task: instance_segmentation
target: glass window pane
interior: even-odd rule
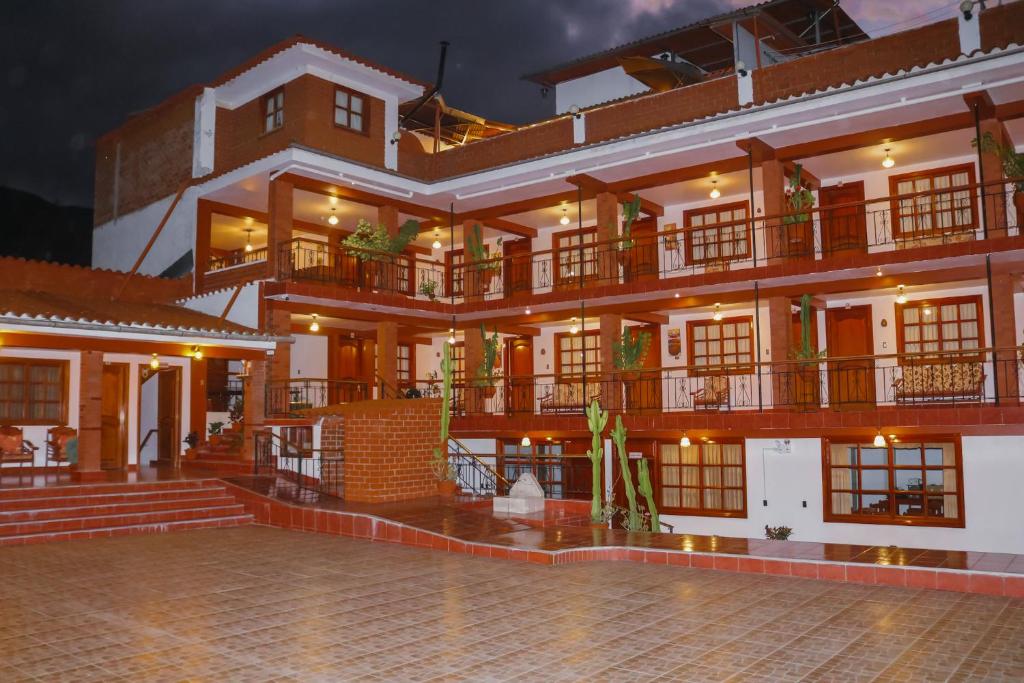
[[[352,114],[350,120],[350,124],[353,129],[361,131],[363,126],[362,121],[362,116],[359,114]]]
[[[355,113],[362,113],[363,109],[363,102],[362,98],[356,96],[352,96],[351,101],[350,110]]]

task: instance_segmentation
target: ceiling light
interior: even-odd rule
[[[563,207],[563,216],[560,218],[559,223],[564,226],[569,224],[570,220],[567,215],[567,209]]]
[[[714,304],[714,308],[713,321],[721,321],[723,317],[721,311],[719,303]]]
[[[434,239],[432,245],[431,245],[433,249],[442,249],[442,244],[440,240],[440,235],[439,228],[435,227],[434,235]]]
[[[712,183],[713,187],[709,194],[711,199],[715,199],[719,198],[721,194],[717,186],[717,180],[713,180]]]
[[[253,217],[245,216],[244,221],[245,225],[249,226],[253,225],[254,221]]]
[[[883,275],[882,271],[880,267],[877,267],[875,275],[879,277],[880,277]]]
[[[253,252],[253,247],[251,241],[251,234],[254,230],[251,228],[246,229],[247,235],[247,242],[245,246],[245,252]]]
[[[328,223],[333,226],[338,224],[339,220],[335,212],[337,210],[332,207],[331,209],[332,213],[330,215],[327,220]]]
[[[528,307],[527,307],[524,312],[526,315],[530,315],[531,313],[531,309]]]
[[[450,345],[454,345],[456,342],[455,333],[454,328],[451,328],[449,336],[446,342]]]
[[[524,435],[522,438],[520,445],[523,447],[528,448],[531,446],[531,441],[528,435]]]
[[[901,283],[898,287],[898,293],[896,297],[896,303],[901,304],[905,304],[907,301],[907,297],[905,293],[905,287]]]
[[[191,356],[197,361],[202,360],[203,356],[203,352],[199,346],[193,346]]]
[[[153,353],[151,359],[149,363],[149,367],[154,370],[158,370],[160,366],[160,362],[156,353]]]
[[[685,447],[690,447],[691,443],[687,435],[685,433],[682,437],[679,442],[680,447],[687,448]]]
[[[312,316],[312,320],[309,326],[309,331],[314,333],[319,331],[320,327],[318,320],[318,315],[314,313]]]
[[[577,324],[577,318],[572,316],[571,323],[569,329],[570,334],[577,334],[579,330],[579,326]]]
[[[676,298],[676,299],[680,298],[680,293],[676,292],[675,294],[674,292],[674,298]]]
[[[339,201],[337,196],[331,195],[329,197],[329,203],[333,206],[337,205]]]
[[[872,444],[874,447],[881,448],[887,446],[886,441],[884,437],[879,430],[876,434],[873,440]]]
[[[882,162],[882,166],[885,168],[891,168],[895,165],[895,161],[890,155],[890,149],[885,147],[885,156]]]

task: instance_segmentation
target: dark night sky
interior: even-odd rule
[[[3,154],[0,185],[26,190],[63,204],[92,205],[93,139],[123,122],[127,114],[148,108],[190,84],[205,83],[273,43],[297,33],[322,40],[432,83],[436,75],[438,40],[452,41],[443,93],[451,105],[500,120],[518,123],[542,118],[553,109],[553,95],[542,101],[537,86],[519,79],[526,73],[731,8],[731,0],[520,0],[516,1],[420,0],[416,2],[375,0],[3,0],[0,24],[0,126]]]

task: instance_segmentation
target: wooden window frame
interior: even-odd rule
[[[902,228],[902,217],[900,211],[900,200],[894,199],[890,200],[892,230],[894,238],[905,236],[912,238],[929,238],[947,234],[966,233],[976,230],[979,225],[979,217],[978,200],[975,192],[976,176],[975,163],[966,163],[928,169],[889,176],[889,184],[890,196],[894,197],[899,196],[898,186],[900,182],[911,181],[925,177],[933,179],[937,176],[952,175],[961,172],[966,172],[968,177],[971,216],[970,225],[947,228],[931,228],[924,232],[905,232]],[[934,187],[925,194],[932,196],[951,190],[935,191]],[[934,200],[930,204],[933,226],[935,223],[935,213]],[[903,194],[919,194],[915,192]],[[951,207],[949,211],[956,211]],[[950,188],[963,186],[950,186]]]
[[[600,330],[582,330],[575,334],[568,332],[559,332],[554,335],[555,373],[557,382],[582,381],[585,372],[589,382],[592,376],[595,380],[600,380],[600,356],[601,352],[600,339]],[[580,374],[569,374],[563,373],[561,354],[561,339],[574,337],[584,338],[583,349],[584,355],[586,351],[586,338],[593,337],[597,339],[596,348],[598,356],[598,369],[592,373],[586,372],[586,361],[581,362],[580,366],[584,372]]]
[[[0,418],[0,425],[9,426],[58,426],[67,424],[68,416],[69,388],[69,361],[56,359],[45,359],[18,357],[0,358],[0,365],[25,365],[24,390],[23,402],[24,415],[30,415],[30,408],[33,403],[30,399],[32,384],[29,379],[32,367],[58,367],[61,373],[59,382],[61,386],[60,415],[55,419],[35,419],[27,417],[16,419]]]
[[[461,386],[465,381],[465,343],[461,340],[452,345],[452,376],[453,385],[457,385]]]
[[[823,522],[831,523],[881,524],[891,526],[906,526],[960,528],[966,528],[966,512],[964,504],[962,448],[961,435],[943,434],[918,437],[909,437],[894,444],[891,439],[886,439],[889,456],[887,466],[868,466],[867,469],[888,471],[889,484],[890,508],[888,515],[847,514],[832,513],[831,448],[832,444],[847,444],[870,448],[874,435],[857,438],[843,437],[827,437],[822,439],[822,474]],[[904,443],[951,443],[954,447],[955,459],[954,466],[956,478],[957,518],[901,516],[897,514],[895,497],[898,493],[895,487],[895,472],[900,469],[914,469],[908,466],[895,466],[894,447]],[[922,464],[921,469],[945,470],[950,468],[943,466],[930,468]],[[868,489],[855,489],[862,492]],[[860,464],[859,469],[866,469]],[[847,492],[841,489],[840,493]]]
[[[276,131],[283,129],[285,124],[285,111],[284,107],[286,102],[284,85],[267,93],[260,98],[261,106],[260,112],[262,124],[261,127],[261,135],[267,135]],[[279,112],[280,114],[280,123],[269,129],[266,126],[267,118],[274,115],[275,121]],[[275,100],[275,108],[272,113],[268,114],[266,106],[269,100]],[[276,99],[279,93],[282,97],[280,108],[276,106]]]
[[[740,201],[717,206],[711,205],[699,208],[685,210],[683,214],[684,238],[686,253],[686,262],[693,265],[702,265],[734,262],[752,258],[752,233],[749,201]],[[737,226],[741,221],[718,222],[695,227],[691,223],[694,216],[720,212],[728,210],[733,211],[740,208],[745,209],[746,216],[743,222],[746,228],[746,250],[741,254],[734,254],[727,258],[722,257],[712,258],[707,257],[699,259],[693,257],[694,245],[693,234],[695,230],[706,230],[713,227],[719,237],[715,244],[721,244],[721,229],[730,226]]]
[[[332,101],[331,120],[336,128],[366,136],[370,135],[369,124],[370,106],[369,97],[364,93],[353,90],[342,86],[336,85]],[[359,114],[362,118],[362,127],[358,129],[351,126],[339,124],[336,119],[337,110],[342,109],[348,113],[350,121],[352,112],[350,107],[345,108],[337,106],[337,92],[343,92],[347,94],[349,98],[349,103],[351,106],[351,99],[354,95],[362,101],[363,110]]]
[[[561,269],[561,252],[566,252],[579,254],[581,245],[573,245],[563,246],[561,242],[577,237],[583,238],[588,235],[594,235],[596,240],[597,229],[595,225],[590,227],[576,228],[552,233],[552,259],[553,281],[555,288],[562,288],[580,284],[581,279],[579,274],[563,277]],[[596,282],[599,278],[598,265],[599,257],[596,246],[584,244],[582,248],[583,253],[579,266],[583,274],[582,282]],[[593,262],[593,271],[590,275],[586,275],[586,264]],[[587,249],[593,251],[593,258],[587,259]]]
[[[719,375],[748,375],[753,373],[756,354],[753,315],[724,318],[719,322],[712,319],[693,320],[687,321],[686,333],[687,337],[687,365],[692,369],[694,376]],[[743,364],[738,364],[723,370],[720,365],[697,366],[696,361],[694,331],[695,327],[722,326],[731,323],[741,323],[746,322],[749,328],[750,348],[751,361],[749,365]],[[723,336],[718,339],[724,340]],[[723,356],[724,352],[718,355]]]
[[[964,295],[966,296],[947,297],[938,299],[909,301],[904,304],[895,303],[895,311],[897,339],[897,350],[901,357],[900,361],[901,365],[916,362],[932,364],[937,360],[948,362],[975,362],[981,360],[981,354],[970,351],[964,351],[959,355],[952,351],[942,351],[943,346],[941,307],[945,305],[959,305],[965,303],[975,303],[978,313],[978,349],[985,349],[985,311],[982,295]],[[902,358],[907,353],[905,349],[904,310],[909,307],[921,308],[928,307],[935,307],[939,334],[937,339],[940,349],[934,352],[914,352],[914,357]]]
[[[704,506],[704,493],[706,489],[731,490],[736,488],[723,486],[716,487],[704,485],[704,467],[725,467],[725,465],[704,464],[704,447],[710,445],[739,445],[741,449],[742,493],[742,508],[739,510],[675,507],[664,505],[662,467],[679,467],[681,480],[683,463],[663,465],[661,451],[661,445],[678,445],[677,441],[656,440],[654,445],[655,451],[655,473],[653,485],[656,500],[659,505],[659,510],[666,514],[691,516],[744,519],[748,517],[748,508],[747,501],[748,493],[746,465],[746,448],[744,439],[716,439],[708,442],[695,441],[690,447],[699,447],[698,465],[699,483],[697,487],[679,485],[667,487],[681,490],[696,488],[701,506]],[[682,501],[682,492],[679,499]]]
[[[415,355],[416,345],[412,343],[398,342],[396,354],[403,348],[408,349],[408,378],[402,379],[400,375],[401,371],[401,357],[396,355],[396,373],[399,386],[404,383],[407,385],[413,385],[416,380],[416,357]]]

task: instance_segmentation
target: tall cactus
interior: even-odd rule
[[[601,444],[601,435],[607,423],[609,416],[607,411],[601,411],[598,401],[594,400],[586,410],[588,425],[592,434],[592,448],[586,453],[592,464],[592,495],[591,518],[592,522],[600,522],[603,518],[601,467],[603,460],[603,448]]]
[[[434,458],[432,466],[435,475],[440,481],[449,478],[449,470],[447,453],[449,436],[450,412],[450,402],[453,374],[453,367],[451,355],[451,345],[446,342],[443,346],[443,355],[441,364],[442,380],[442,396],[440,418],[440,439],[439,444],[433,451]]]
[[[660,518],[655,503],[652,484],[651,481],[647,461],[643,458],[638,461],[638,490],[645,498],[650,515],[651,523],[651,531],[658,532],[660,528]]]
[[[611,433],[611,437],[616,447],[618,454],[620,469],[628,504],[628,511],[627,526],[630,531],[642,531],[643,521],[636,499],[636,492],[629,467],[628,456],[626,445],[627,430],[622,423],[621,416],[617,415],[614,428]]]

